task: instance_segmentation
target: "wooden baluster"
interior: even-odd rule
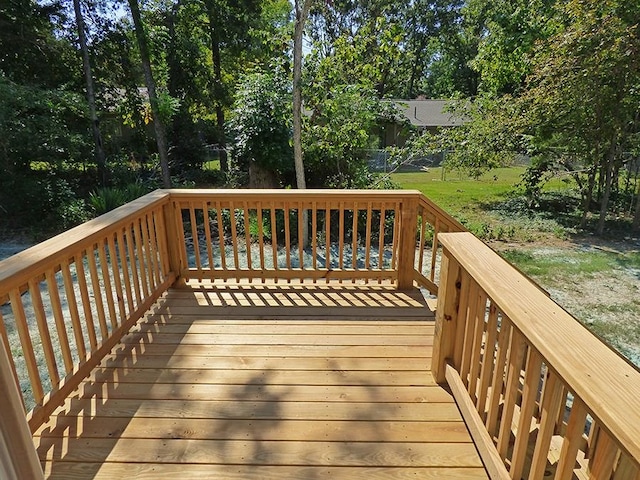
[[[0,311],[0,339],[1,339],[7,354],[8,359],[10,368],[16,385],[17,391],[21,393],[20,383],[13,357],[11,351],[7,333],[4,321],[1,310]],[[20,394],[20,397],[24,406],[24,400]]]
[[[553,371],[549,371],[545,384],[545,393],[542,400],[541,411],[541,417],[530,469],[529,478],[533,480],[540,480],[544,478],[547,467],[549,450],[551,442],[555,429],[556,420],[561,409],[564,404],[563,385]]]
[[[263,224],[264,220],[262,216],[262,203],[258,201],[256,208],[256,215],[258,223],[258,247],[260,250],[260,268],[262,279],[262,284],[265,281],[264,272],[264,225]]]
[[[589,461],[589,478],[595,480],[611,478],[613,474],[614,464],[618,456],[620,451],[617,445],[605,431],[600,429],[598,433],[597,444],[593,455]]]
[[[567,480],[572,479],[577,453],[582,442],[582,438],[584,430],[587,412],[586,407],[581,399],[574,397],[566,432],[564,436],[555,476],[555,480]]]
[[[297,213],[298,219],[298,244],[299,266],[301,270],[305,270],[304,263],[304,244],[306,240],[304,237],[304,233],[306,229],[304,224],[305,218],[305,212],[303,206],[303,202],[299,200],[298,205]],[[300,283],[302,283],[303,279],[303,273],[301,273]]]
[[[626,453],[621,453],[618,463],[615,469],[615,473],[612,480],[640,480],[640,466],[629,457]]]
[[[511,463],[510,474],[512,478],[521,478],[523,473],[530,440],[530,427],[532,418],[533,418],[541,375],[542,359],[537,351],[529,347],[526,365],[522,399],[516,437]]]
[[[129,314],[134,311],[134,293],[136,302],[139,304],[141,301],[140,287],[138,281],[138,276],[135,261],[135,256],[133,248],[133,243],[130,237],[130,231],[126,239],[126,244],[122,229],[118,229],[117,235],[118,249],[116,250],[115,240],[111,237],[109,239],[109,244],[114,276],[116,287],[119,292],[119,298],[125,299],[122,293],[122,281],[124,279],[124,284]],[[129,272],[129,265],[131,265],[131,278]],[[121,323],[128,317],[124,316]],[[122,273],[122,279],[120,278],[120,273]],[[129,263],[127,260],[128,255]]]
[[[385,239],[385,224],[386,214],[385,205],[383,204],[380,211],[379,236],[378,241],[378,245],[379,263],[378,267],[381,271],[385,269],[384,263]],[[378,283],[380,284],[382,280],[382,277],[378,277]]]
[[[278,259],[278,253],[277,224],[275,206],[275,202],[271,202],[270,207],[271,233],[272,238],[271,242],[272,244],[272,249],[274,270],[277,271],[279,270]],[[276,274],[275,278],[276,282],[278,278]]]
[[[112,328],[114,331],[118,326],[118,322],[115,307],[114,297],[111,282],[111,276],[109,270],[109,265],[106,257],[104,240],[101,240],[98,244],[98,253],[100,261],[102,276],[105,288],[105,294],[111,322]],[[124,303],[121,304],[118,298],[116,298],[119,308],[123,308],[120,312],[122,318],[125,318],[124,309]]]
[[[520,375],[527,346],[521,333],[514,329],[512,335],[506,386],[503,409],[500,425],[497,447],[498,452],[501,458],[506,458],[512,432],[511,427],[520,384]]]
[[[487,414],[487,419],[485,423],[487,430],[492,437],[497,436],[497,430],[500,407],[500,401],[503,391],[507,365],[506,360],[511,338],[512,327],[509,318],[502,314],[500,330],[498,334],[498,341],[495,366],[493,372],[491,383],[491,392],[488,405]]]
[[[266,279],[264,274],[265,270],[265,263],[264,240],[263,211],[261,202],[258,202],[257,207],[258,236],[259,254],[260,268],[263,273],[261,276],[261,282],[265,283]]]
[[[368,202],[367,205],[366,216],[365,239],[365,268],[368,272],[371,268],[371,248],[372,226],[372,202]],[[369,277],[367,277],[366,282],[368,285],[369,281]]]
[[[478,284],[471,278],[470,283],[469,290],[467,308],[460,311],[460,319],[464,325],[464,335],[462,338],[462,355],[459,371],[461,379],[466,388],[469,384],[469,376],[473,346],[474,333],[476,328],[477,312],[480,290]]]
[[[157,239],[156,232],[157,227],[156,220],[157,222],[156,210],[148,214],[146,218],[146,223],[148,228],[149,240],[148,244],[150,261],[150,267],[149,267],[153,277],[152,284],[155,291],[162,282],[161,268],[159,261],[159,243]],[[208,245],[209,253],[211,247],[209,241]],[[208,223],[204,226],[208,229]]]
[[[489,385],[491,380],[494,367],[496,348],[496,344],[498,329],[498,317],[497,308],[494,302],[490,300],[489,314],[487,324],[487,331],[485,341],[484,352],[482,360],[478,398],[476,405],[478,411],[483,421],[486,420],[486,414],[485,407],[487,402],[489,391]]]
[[[162,208],[153,211],[155,230],[155,244],[157,245],[159,258],[158,273],[157,283],[160,284],[171,270],[169,249],[167,243],[168,235]]]
[[[394,219],[393,226],[394,224],[393,233],[391,247],[392,256],[391,261],[391,270],[397,271],[398,268],[397,263],[398,250],[399,246],[399,241],[401,218],[401,212],[400,203],[396,202],[393,212]]]
[[[106,316],[105,311],[97,268],[94,249],[96,245],[94,243],[87,251],[87,255],[90,275],[91,279],[92,289],[98,317],[98,321],[100,328],[102,341],[106,340],[109,336],[109,333],[106,321]]]
[[[209,218],[209,206],[207,201],[203,201],[202,205],[203,215],[203,226],[205,235],[207,256],[209,264],[209,269],[212,273],[214,269],[213,246],[211,235],[210,223]]]
[[[234,264],[234,268],[237,272],[239,269],[239,259],[238,244],[236,222],[236,210],[234,204],[230,202],[229,212],[230,210],[230,221],[231,233],[232,237],[231,239],[233,254]],[[239,279],[238,275],[236,275],[236,281],[240,280]]]
[[[63,260],[61,264],[61,269],[64,281],[64,286],[73,329],[76,346],[77,351],[81,361],[84,361],[86,356],[86,347],[84,341],[79,315],[77,303],[75,296],[75,291],[70,270],[70,266],[67,260]]]
[[[40,283],[35,281],[33,278],[29,280],[28,285],[42,346],[48,372],[52,387],[56,387],[60,380],[52,342],[48,326],[40,289]]]
[[[75,263],[78,285],[79,285],[86,328],[89,340],[90,350],[93,351],[97,346],[97,339],[95,329],[95,325],[88,291],[84,266],[83,251],[74,256],[75,258]]]
[[[339,246],[338,250],[339,260],[339,269],[344,271],[344,238],[345,232],[344,223],[345,209],[344,202],[340,202],[339,207]],[[340,279],[338,283],[342,283],[342,279]]]
[[[250,212],[246,200],[243,204],[243,215],[245,236],[246,252],[247,262],[247,266],[249,270],[253,270],[251,252],[251,243],[250,220]]]
[[[358,205],[355,201],[353,206],[352,233],[352,267],[354,271],[352,283],[355,283],[355,270],[357,270],[358,244],[358,218],[359,212]]]
[[[477,386],[480,373],[482,350],[482,342],[486,325],[485,321],[487,297],[486,293],[480,288],[478,296],[477,305],[475,311],[475,327],[473,332],[471,353],[470,360],[470,365],[468,389],[472,402],[477,403],[478,394],[477,391]]]
[[[317,226],[317,202],[313,201],[312,204],[312,228],[311,239],[312,261],[312,269],[317,272],[317,257],[318,253],[317,242],[317,233],[318,235]],[[314,275],[313,283],[316,283],[317,279]]]
[[[326,244],[325,250],[326,250],[325,260],[327,272],[328,273],[332,270],[331,265],[331,209],[328,203],[325,214]],[[329,283],[329,276],[327,274],[326,282]]]
[[[140,226],[142,241],[142,250],[144,258],[149,290],[149,295],[155,290],[154,277],[153,249],[150,240],[148,214],[147,214],[140,218]]]
[[[185,233],[185,228],[182,215],[182,208],[179,202],[173,201],[174,209],[174,215],[176,232],[177,232],[180,261],[183,271],[179,272],[175,273],[181,276],[184,281],[190,280],[189,274],[186,244]]]
[[[461,372],[465,334],[467,326],[467,312],[470,300],[470,292],[471,278],[468,273],[464,272],[461,276],[459,297],[457,313],[458,317],[456,324],[455,339],[453,356],[452,358],[454,367]]]
[[[421,274],[423,272],[424,254],[425,244],[426,238],[426,230],[427,220],[422,211],[422,207],[419,207],[419,218],[421,222],[420,231],[419,241],[418,260],[418,270]]]
[[[19,289],[15,288],[9,292],[10,301],[16,328],[18,332],[23,355],[35,401],[37,404],[43,399],[44,393],[33,348],[31,337],[28,327],[26,316]]]
[[[131,268],[134,273],[138,275],[138,280],[136,280],[136,284],[140,284],[140,300],[136,306],[143,302],[149,295],[149,287],[147,284],[147,280],[146,267],[144,261],[144,257],[142,241],[140,237],[140,219],[136,219],[131,224],[127,230],[127,235],[131,235],[131,232],[133,232],[132,240],[134,249],[133,256],[131,259]]]
[[[432,247],[431,258],[431,263],[430,280],[435,283],[435,276],[437,259],[438,245],[438,236],[440,228],[440,220],[437,216],[435,221],[434,228]]]
[[[45,276],[53,313],[55,321],[58,340],[61,350],[65,367],[65,375],[71,372],[73,368],[73,361],[68,337],[60,299],[58,286],[53,269],[50,269],[45,272]]]
[[[290,218],[290,206],[288,202],[285,202],[284,207],[284,226],[286,258],[286,268],[289,272],[291,269],[291,241]],[[291,282],[290,275],[287,278],[287,283]]]
[[[191,202],[189,202],[189,213],[191,228],[191,232],[193,244],[195,263],[195,268],[198,270],[197,279],[202,282],[202,273],[201,275],[202,266],[200,254],[199,237],[197,229],[197,223],[194,204]]]
[[[227,271],[226,256],[225,233],[225,228],[221,211],[221,206],[220,202],[216,202],[216,212],[218,228],[218,237],[220,249],[220,253],[221,267],[223,271]]]

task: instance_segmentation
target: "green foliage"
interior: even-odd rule
[[[248,173],[251,162],[281,177],[293,171],[293,155],[290,143],[291,133],[291,96],[288,82],[281,70],[277,69],[270,72],[258,70],[245,76],[239,85],[229,126],[232,134],[232,158],[237,171]]]
[[[373,89],[360,85],[336,85],[331,87],[320,97],[312,97],[306,105],[313,110],[311,118],[303,127],[303,146],[305,166],[309,186],[339,188],[365,188],[372,182],[373,177],[368,170],[366,149],[375,148],[378,140],[375,134],[375,129],[382,120],[393,115],[392,106],[388,103],[379,101]]]
[[[89,202],[95,215],[101,215],[142,196],[149,192],[149,189],[143,185],[138,183],[132,183],[123,188],[111,187],[101,188],[89,194]]]

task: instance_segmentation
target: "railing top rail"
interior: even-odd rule
[[[636,460],[640,458],[640,409],[637,402],[640,397],[640,373],[540,290],[480,240],[468,232],[455,233],[443,233],[439,237],[447,255],[455,259],[509,318],[516,327],[542,356],[546,362],[585,403],[596,418]]]
[[[92,220],[60,234],[8,258],[0,262],[0,299],[9,290],[26,284],[33,275],[59,263],[61,257],[72,256],[85,245],[89,245],[108,234],[120,224],[134,218],[142,213],[168,201],[169,195],[167,191],[157,190]]]
[[[399,200],[422,196],[422,193],[416,190],[355,190],[309,189],[300,190],[296,189],[172,189],[168,191],[174,199],[187,198],[191,199],[198,198],[224,197],[226,199],[235,199],[247,201],[269,198],[297,198],[310,201],[317,200],[323,201],[329,198],[343,198],[347,200]]]
[[[426,207],[433,211],[437,215],[438,215],[441,221],[445,222],[450,231],[459,231],[461,232],[468,231],[467,228],[454,218],[447,212],[423,194],[421,193],[419,203],[424,207]]]

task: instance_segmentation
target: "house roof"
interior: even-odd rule
[[[411,100],[393,99],[392,101],[398,108],[401,114],[413,125],[419,127],[447,127],[459,125],[465,122],[463,119],[452,114],[452,113],[445,111],[445,107],[451,102],[449,100],[431,99],[419,99]]]

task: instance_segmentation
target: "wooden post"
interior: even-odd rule
[[[417,217],[418,209],[418,198],[412,195],[403,200],[400,212],[396,212],[396,220],[400,219],[400,233],[398,243],[398,259],[397,268],[398,272],[397,285],[398,290],[410,290],[413,286],[415,266],[416,240]]]
[[[446,383],[446,371],[447,359],[453,357],[456,331],[461,282],[461,271],[460,266],[449,254],[445,249],[442,256],[441,271],[441,281],[439,286],[436,313],[434,341],[432,360],[432,373],[437,383]]]
[[[176,216],[179,212],[170,196],[168,201],[163,205],[163,217],[166,235],[165,243],[167,247],[168,263],[171,272],[175,273],[177,279],[176,284],[178,284],[182,281],[181,276],[182,269],[187,267],[182,265],[181,259],[180,248],[182,248],[178,241],[179,237],[176,224]]]
[[[9,480],[30,479],[43,479],[43,474],[26,419],[25,413],[9,363],[9,359],[4,344],[0,341],[0,392],[3,392],[3,401],[0,410],[0,478]]]

